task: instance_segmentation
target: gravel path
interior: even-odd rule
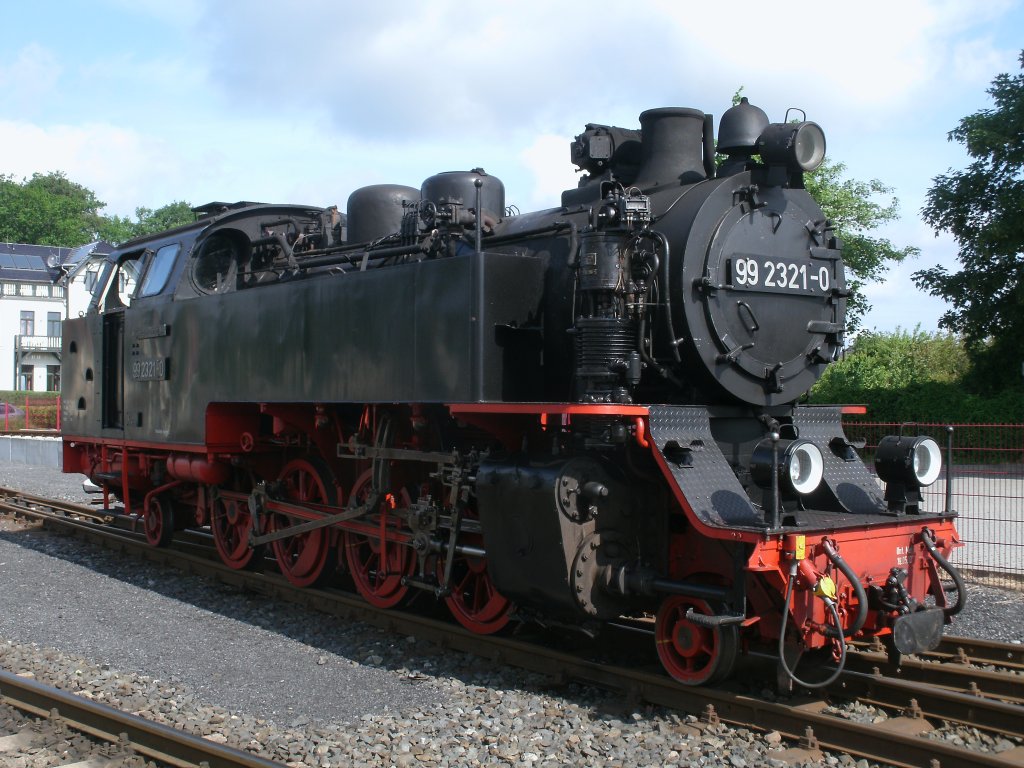
[[[571,685],[556,690],[543,678],[360,625],[281,605],[268,606],[263,598],[162,567],[121,560],[116,554],[63,537],[9,525],[0,535],[0,667],[40,678],[130,710],[147,710],[150,716],[303,768],[342,765],[456,766],[486,764],[517,766],[593,765],[774,766],[783,747],[778,736],[722,727],[700,731],[691,719],[647,707],[634,711],[602,691]],[[1024,642],[1024,601],[1019,594],[972,587],[969,604],[955,632]],[[85,500],[80,478],[48,469],[0,463],[0,484],[77,501]],[[845,756],[826,756],[818,765],[868,767]]]
[[[382,633],[324,617],[311,623],[309,612],[280,605],[269,606],[264,598],[165,567],[139,564],[98,548],[85,547],[77,540],[30,528],[0,534],[0,569],[5,587],[0,596],[0,637],[19,642],[44,644],[128,670],[183,683],[217,704],[287,723],[299,718],[351,720],[391,708],[424,707],[445,702],[444,693],[431,685],[410,685],[405,674],[381,667],[384,655],[400,658],[414,648],[413,639],[385,637]],[[0,473],[0,483],[43,495],[47,489],[27,486],[43,470],[18,467],[10,477],[5,466]],[[80,476],[73,487],[61,483],[55,496],[74,499],[81,490]]]

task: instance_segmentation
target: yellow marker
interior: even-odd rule
[[[837,592],[835,583],[829,576],[822,576],[815,587],[815,593],[818,597],[825,598],[835,601],[837,598]]]
[[[795,556],[795,560],[799,562],[806,557],[806,537],[803,535],[796,535]]]

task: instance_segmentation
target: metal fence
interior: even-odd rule
[[[965,545],[955,551],[952,560],[972,581],[994,586],[1024,589],[1024,424],[926,424],[858,423],[852,420],[843,424],[847,434],[852,441],[865,440],[861,453],[873,471],[874,450],[883,436],[900,432],[901,426],[905,435],[927,434],[935,438],[943,449],[944,461],[948,441],[951,436],[953,461],[951,471],[952,507],[959,515],[957,526]],[[927,510],[943,509],[950,468],[946,466],[939,480],[925,491],[924,499]]]
[[[61,399],[59,395],[55,397],[34,397],[29,396],[9,402],[0,402],[0,431],[7,433],[38,430],[60,430]]]

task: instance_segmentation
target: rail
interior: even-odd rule
[[[117,710],[104,704],[0,670],[0,701],[21,710],[40,717],[60,717],[67,726],[102,741],[126,744],[136,753],[164,764],[181,768],[280,768],[280,764],[141,717]]]
[[[939,480],[924,491],[925,504],[930,510],[944,507],[947,482],[951,482],[952,507],[958,514],[958,530],[966,546],[954,551],[952,562],[976,583],[1007,588],[1024,589],[1024,424],[952,424],[953,430],[953,463],[951,479],[948,466],[944,468]],[[874,452],[881,438],[899,431],[901,425],[896,423],[874,423],[849,420],[844,422],[844,428],[849,439],[866,441],[860,454],[872,469]],[[945,452],[947,424],[916,423],[903,427],[915,434],[926,434],[935,438]]]

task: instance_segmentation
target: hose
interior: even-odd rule
[[[945,558],[938,550],[935,544],[933,533],[926,526],[922,531],[921,536],[922,542],[931,555],[943,570],[947,572],[953,580],[957,590],[957,602],[951,607],[943,609],[946,616],[953,616],[960,612],[965,606],[967,601],[967,596],[965,583],[958,572]]]
[[[786,675],[797,684],[803,687],[811,689],[823,688],[836,680],[844,669],[846,660],[847,648],[842,632],[835,630],[829,635],[838,639],[840,646],[840,656],[837,667],[831,676],[823,681],[815,683],[809,683],[795,676],[795,672],[789,668],[785,661],[784,644],[785,635],[794,586],[796,579],[797,564],[794,560],[790,568],[778,644],[778,653],[781,666]],[[827,598],[822,598],[830,612],[837,627],[841,626],[840,619],[835,601]]]
[[[835,564],[853,586],[858,604],[858,613],[849,628],[843,631],[843,637],[850,637],[862,628],[866,620],[868,609],[868,602],[866,593],[859,579],[849,565],[841,557],[829,541],[825,538],[822,543],[823,549],[829,560]],[[839,630],[828,630],[829,637],[838,637]],[[837,627],[841,626],[837,620]]]

